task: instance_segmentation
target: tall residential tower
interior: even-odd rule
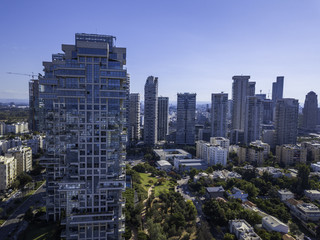
[[[176,144],[187,144],[191,145],[195,143],[195,123],[196,101],[196,94],[192,93],[178,93],[177,98],[177,125],[176,140]]]
[[[226,93],[214,93],[213,95],[212,93],[211,104],[211,136],[214,137],[226,137],[227,135],[227,122],[228,102],[228,94]]]
[[[130,143],[137,142],[140,138],[140,94],[138,93],[130,93],[129,98],[129,121],[128,138]]]
[[[306,96],[306,97],[303,110],[303,125],[304,129],[311,131],[314,131],[318,122],[318,100],[317,95],[315,92],[311,91]]]
[[[161,141],[166,140],[166,136],[168,135],[168,126],[169,108],[169,98],[167,97],[158,97],[158,134],[157,132],[158,141]]]
[[[282,99],[278,99],[276,104],[275,117],[275,145],[291,144],[295,144],[297,139],[298,120],[298,116],[299,106],[298,100],[290,98],[286,98]]]
[[[40,111],[43,119],[41,128],[46,134],[47,151],[43,161],[47,169],[47,189],[46,208],[48,220],[59,221],[65,228],[60,236],[68,240],[79,239],[122,239],[121,235],[124,231],[124,224],[125,218],[123,212],[124,204],[122,193],[125,189],[125,166],[123,162],[125,158],[126,132],[126,111],[125,106],[127,98],[127,73],[124,67],[126,63],[126,49],[115,46],[115,36],[91,34],[75,34],[75,45],[62,45],[63,54],[53,54],[51,62],[43,62],[45,76],[39,78],[40,90]]]
[[[145,85],[144,112],[144,144],[152,146],[156,144],[157,140],[157,127],[158,121],[157,117],[158,113],[158,78],[153,76],[149,76],[146,81]]]

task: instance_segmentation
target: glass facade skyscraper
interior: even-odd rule
[[[176,144],[182,144],[193,145],[195,142],[195,124],[196,102],[196,94],[194,93],[178,93],[177,96],[177,123],[176,140]]]
[[[46,154],[43,161],[47,168],[47,220],[60,221],[65,227],[60,237],[67,239],[121,239],[121,235],[124,231],[124,222],[122,193],[125,189],[125,166],[123,162],[125,158],[126,132],[126,105],[128,97],[128,83],[127,72],[124,66],[126,62],[126,48],[115,47],[115,37],[106,35],[88,34],[75,34],[75,45],[62,45],[63,54],[53,54],[51,62],[43,62],[45,75],[39,78],[40,94],[41,130],[46,133]]]

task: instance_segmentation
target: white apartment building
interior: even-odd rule
[[[230,233],[231,233],[235,234],[238,240],[261,240],[261,239],[254,231],[253,227],[248,223],[245,220],[241,219],[237,220],[230,220],[229,223],[229,227]]]
[[[270,145],[261,141],[262,140],[257,140],[255,141],[250,143],[250,145],[255,147],[262,148],[263,148],[263,152],[265,158],[266,157],[269,155],[270,151]]]
[[[304,192],[306,197],[307,197],[312,201],[320,201],[320,191],[316,190],[305,190]]]
[[[292,212],[296,217],[306,222],[307,222],[311,221],[316,222],[320,220],[320,209],[315,205],[311,203],[302,203],[293,207]]]
[[[5,190],[11,186],[13,182],[16,178],[16,172],[17,174],[16,167],[17,169],[16,163],[16,159],[13,157],[0,156],[0,190]]]
[[[274,231],[282,233],[288,233],[289,229],[288,225],[285,224],[278,219],[270,215],[269,215],[262,218],[262,226],[268,231]]]
[[[213,145],[218,145],[222,147],[223,148],[229,149],[230,144],[230,140],[226,138],[222,137],[211,137],[210,140],[210,144]]]
[[[196,145],[197,153],[197,157],[204,160],[209,164],[207,165],[215,165],[220,164],[226,167],[228,155],[228,148],[224,148],[218,145],[212,145],[207,142],[202,141],[198,141]]]
[[[278,190],[278,195],[281,201],[286,201],[286,200],[294,198],[294,194],[290,191],[286,189],[280,189],[282,190]]]
[[[32,150],[30,147],[24,146],[21,146],[17,147],[9,149],[7,154],[5,155],[9,157],[13,157],[16,159],[17,169],[17,175],[18,175],[23,172],[28,172],[32,170]]]

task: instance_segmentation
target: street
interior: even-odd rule
[[[8,219],[4,222],[0,228],[0,240],[4,240],[11,236],[12,239],[12,235],[14,231],[18,230],[20,224],[23,219],[24,214],[29,208],[31,206],[35,205],[36,202],[45,200],[45,183],[39,187],[36,192],[32,195],[23,203],[16,209],[14,213],[12,213]]]

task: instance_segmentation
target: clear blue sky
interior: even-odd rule
[[[0,53],[0,77],[1,83],[0,98],[9,98],[28,99],[28,76],[8,75],[6,72],[31,73],[42,73],[42,61],[50,61],[52,53],[61,52],[61,43],[74,44],[74,34],[78,32],[107,34],[117,36],[117,46],[127,48],[127,67],[131,77],[131,92],[143,92],[144,84],[148,75],[159,76],[159,95],[166,96],[175,101],[177,92],[196,92],[198,101],[210,101],[210,93],[225,91],[231,96],[232,76],[242,74],[251,75],[251,80],[257,82],[255,91],[261,90],[266,93],[272,90],[272,83],[278,75],[285,75],[284,97],[295,97],[302,103],[306,95],[311,89],[320,95],[320,0],[267,0],[263,1],[255,0],[170,0],[154,1],[150,0],[88,1],[74,0],[36,1],[16,1],[2,0],[0,10]]]

